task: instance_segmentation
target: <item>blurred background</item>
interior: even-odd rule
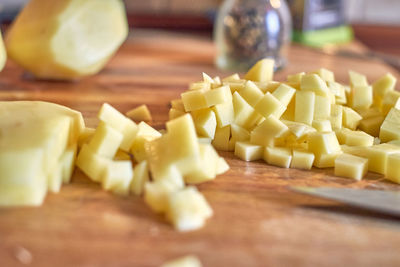
[[[132,27],[143,28],[157,28],[170,29],[182,31],[196,31],[203,34],[212,34],[213,23],[219,8],[224,0],[199,0],[195,1],[183,0],[125,0],[130,24]],[[400,4],[400,0],[343,0],[344,12],[345,19],[352,27],[355,37],[364,43],[370,48],[378,51],[400,55],[400,15],[399,17]],[[7,22],[11,21],[20,8],[28,0],[0,0],[0,21]],[[308,0],[318,5],[332,5],[337,0]],[[307,2],[307,0],[298,0],[301,2]],[[330,16],[327,12],[326,16]]]

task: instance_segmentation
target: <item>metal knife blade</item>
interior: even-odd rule
[[[339,188],[335,188],[323,187],[319,188],[307,187],[290,187],[294,191],[300,193],[336,201],[347,204],[351,206],[372,210],[377,212],[396,216],[400,216],[400,191],[387,191],[375,190],[361,189]]]

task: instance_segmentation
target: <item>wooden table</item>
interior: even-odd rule
[[[380,176],[371,174],[361,182],[332,176],[332,169],[305,171],[272,167],[260,161],[248,163],[237,159],[230,153],[221,153],[231,166],[231,170],[212,181],[199,186],[216,213],[202,230],[188,233],[178,233],[158,215],[150,211],[141,198],[132,196],[124,198],[102,191],[99,185],[88,180],[80,171],[76,170],[71,184],[64,186],[59,194],[49,194],[43,206],[36,208],[0,208],[0,266],[117,266],[157,266],[170,259],[188,254],[197,255],[205,266],[400,266],[400,223],[399,219],[367,212],[331,202],[297,194],[289,191],[288,186],[299,185],[384,189],[400,190],[400,186],[383,181]],[[73,83],[63,83],[32,80],[17,66],[9,62],[6,68],[0,75],[0,100],[36,99],[60,103],[82,112],[89,127],[97,124],[96,113],[103,102],[108,102],[124,112],[144,102],[148,105],[153,114],[155,127],[161,127],[167,119],[169,101],[178,97],[187,87],[188,83],[201,79],[201,72],[223,76],[229,74],[217,70],[213,64],[215,51],[211,41],[205,38],[182,34],[134,30],[129,39],[101,74]],[[389,71],[398,74],[380,62],[369,62],[323,55],[311,50],[295,46],[290,49],[290,63],[284,71],[276,74],[276,79],[281,80],[289,73],[312,70],[322,66],[335,71],[338,81],[347,82],[347,70],[352,69],[367,74],[370,82]]]

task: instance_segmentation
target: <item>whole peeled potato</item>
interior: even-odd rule
[[[124,3],[120,0],[31,0],[23,9],[12,24],[5,38],[8,56],[39,78],[48,79],[58,79],[65,80],[76,79],[99,72],[127,37],[128,27]]]

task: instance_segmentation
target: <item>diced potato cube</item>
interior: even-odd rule
[[[202,90],[203,92],[207,91],[211,89],[211,83],[202,81],[203,82],[199,82],[191,83],[189,86],[189,90]],[[211,80],[211,77],[210,78]]]
[[[327,132],[319,133],[321,132],[316,132],[314,133],[310,133],[308,136],[308,141],[309,151],[314,153],[317,156],[323,154],[333,154],[341,152],[341,148],[334,132]]]
[[[304,150],[298,149],[294,149],[292,152],[292,159],[291,161],[290,168],[304,169],[309,170],[311,169],[315,158],[314,154],[303,149]]]
[[[138,131],[135,139],[131,147],[131,152],[133,155],[136,161],[140,162],[148,158],[145,149],[145,143],[150,142],[155,139],[161,137],[161,133],[156,130],[144,122],[140,122],[138,126]]]
[[[335,81],[334,74],[333,72],[324,68],[323,68],[316,70],[310,73],[312,73],[317,74],[320,78],[326,82],[333,82]]]
[[[231,102],[232,100],[232,96],[230,88],[228,85],[225,85],[220,87],[204,92],[205,101],[208,107],[209,107],[227,102]]]
[[[181,98],[179,99],[177,99],[171,100],[171,108],[182,111],[184,112],[185,110],[183,102]]]
[[[235,142],[242,141],[249,141],[250,139],[250,132],[246,130],[246,129],[239,126],[235,124],[231,124],[231,140],[234,140]]]
[[[272,95],[277,99],[280,101],[283,106],[287,107],[293,98],[294,94],[295,96],[296,91],[295,89],[285,84],[280,84],[278,88],[277,89],[273,91]]]
[[[360,157],[367,158],[369,158],[369,151],[368,153],[369,147],[361,146],[357,146],[341,145],[341,150],[342,148],[343,153],[345,153],[353,155]]]
[[[135,121],[139,121],[137,122],[144,121],[152,121],[152,117],[147,105],[143,104],[131,110],[126,113],[126,116]]]
[[[316,132],[316,130],[312,127],[306,124],[298,122],[289,121],[285,120],[281,120],[288,128],[291,134],[293,134],[296,138],[298,140],[305,138],[308,134],[312,132]]]
[[[277,166],[284,168],[289,168],[292,158],[291,150],[289,148],[273,147],[266,147],[264,151],[264,159],[267,163],[272,165]]]
[[[347,99],[344,86],[341,85],[341,84],[334,82],[328,82],[327,85],[331,92],[335,97],[335,103],[331,103],[333,104],[338,103],[336,104],[341,104],[343,105],[347,103]]]
[[[313,118],[316,119],[326,119],[330,116],[331,112],[331,101],[329,97],[325,97],[317,95],[315,97],[314,107],[314,111]]]
[[[268,117],[251,132],[250,137],[250,142],[257,145],[266,146],[270,146],[274,144],[274,139],[281,137],[288,133],[289,128],[282,122],[273,116],[272,115]]]
[[[387,161],[387,167],[386,171],[385,178],[395,183],[400,183],[400,153],[389,154]]]
[[[325,81],[321,79],[318,75],[314,74],[307,74],[303,76],[302,75],[301,86],[301,90],[304,91],[308,91],[313,92],[317,95],[321,96],[328,97],[330,92]]]
[[[215,134],[215,131],[217,126],[217,122],[215,114],[211,109],[202,109],[204,110],[200,110],[192,112],[193,119],[195,124],[196,130],[199,136],[206,137],[213,139]]]
[[[238,73],[235,73],[231,75],[222,79],[222,82],[235,81],[241,80],[240,79],[240,77]]]
[[[343,126],[352,130],[355,130],[359,124],[362,119],[361,115],[352,109],[348,107],[343,107],[343,118],[342,120]]]
[[[392,140],[399,139],[400,139],[400,110],[399,110],[392,108],[381,125],[379,137],[380,138],[382,142],[388,142]]]
[[[185,111],[180,110],[173,108],[172,107],[169,111],[169,120],[172,120],[177,118],[186,114]]]
[[[181,96],[184,106],[186,112],[196,110],[207,108],[209,107],[207,104],[206,99],[204,94],[204,90],[190,90],[192,91],[187,91],[181,94]]]
[[[287,76],[287,81],[293,83],[300,83],[303,75],[305,75],[305,72],[301,72],[296,74],[290,75]]]
[[[200,261],[197,257],[193,256],[186,256],[168,262],[163,264],[161,267],[202,267],[202,265]]]
[[[95,128],[85,127],[83,131],[80,135],[78,141],[78,147],[82,147],[84,145],[82,144],[88,143],[93,136],[96,130]]]
[[[332,129],[330,120],[322,119],[314,119],[312,123],[312,127],[313,127],[319,132],[332,132]]]
[[[145,183],[146,184],[149,180],[149,173],[148,164],[146,160],[139,162],[134,168],[134,172],[133,177],[130,187],[130,188],[133,193],[138,196],[141,195],[144,190]]]
[[[233,104],[235,117],[234,122],[236,124],[247,129],[250,129],[254,127],[260,119],[262,117],[256,112],[255,112],[254,108],[247,103],[237,91],[233,95]]]
[[[372,87],[370,86],[355,86],[351,88],[351,92],[349,95],[348,103],[349,101],[349,106],[356,110],[361,109],[367,109],[372,105],[373,101],[373,94]]]
[[[315,93],[311,91],[299,91],[296,93],[295,102],[295,109],[294,120],[298,122],[301,122],[307,124],[311,126],[314,115],[315,97]]]
[[[374,96],[380,97],[379,98],[379,99],[383,99],[384,95],[389,91],[393,91],[397,80],[392,74],[388,73],[373,83],[373,88]]]
[[[229,125],[222,128],[217,128],[215,134],[213,142],[212,140],[212,145],[218,150],[224,151],[228,151],[230,150],[229,146],[230,134],[230,127]]]
[[[104,174],[102,178],[102,187],[106,190],[112,191],[113,193],[121,195],[129,195],[130,186],[133,176],[133,171],[132,162],[129,160],[125,160],[123,161],[109,161],[107,165],[105,166],[105,170]]]
[[[104,158],[98,155],[93,151],[91,149],[87,144],[84,144],[81,149],[77,157],[76,164],[90,179],[96,182],[100,182],[102,178],[103,174],[105,170],[105,167],[110,160],[111,159]]]
[[[331,115],[329,118],[330,122],[331,120],[331,125],[333,130],[338,130],[342,128],[343,116],[343,106],[334,104],[331,107]]]
[[[267,92],[263,97],[254,107],[254,109],[264,117],[266,118],[270,115],[280,111],[283,109],[286,109],[277,98],[272,95],[271,93]]]
[[[337,139],[340,139],[340,143],[345,144],[351,146],[372,146],[374,142],[374,137],[362,131],[353,131],[349,129],[345,128],[343,128],[340,132],[341,136],[342,137]]]
[[[217,122],[217,126],[220,128],[224,127],[234,122],[234,110],[233,103],[231,102],[227,102],[225,103],[216,105],[213,107],[212,108],[216,116]]]
[[[219,156],[211,144],[199,144],[200,154],[200,165],[201,167],[189,174],[184,177],[185,183],[195,184],[204,182],[209,181],[215,179],[216,175],[217,164],[218,162]]]
[[[315,155],[315,159],[313,165],[318,168],[327,168],[334,167],[335,163],[335,159],[343,152],[337,152],[339,153],[325,154]]]
[[[381,110],[384,115],[388,114],[388,113],[396,104],[398,100],[399,98],[400,100],[400,92],[396,91],[388,91],[384,96],[382,103],[382,105]]]
[[[368,82],[366,76],[361,74],[354,71],[349,71],[349,74],[350,84],[352,87],[359,86],[368,86]]]
[[[245,161],[253,161],[257,160],[262,159],[263,155],[263,147],[261,146],[252,144],[248,142],[236,142],[234,154],[241,159]]]
[[[77,151],[77,147],[76,145],[72,145],[66,149],[60,159],[60,163],[62,167],[62,177],[63,183],[69,183],[71,179],[74,170],[76,157]]]
[[[112,159],[115,155],[123,140],[123,135],[119,132],[105,123],[104,122],[100,122],[96,130],[94,135],[88,144],[88,145],[94,153],[106,158]]]
[[[245,99],[245,100],[249,105],[254,106],[255,106],[260,99],[263,98],[264,94],[258,87],[255,83],[251,81],[247,81],[244,87],[237,92]]]
[[[396,153],[400,153],[400,148],[394,145],[388,144],[381,144],[379,145],[375,145],[367,148],[367,153],[369,161],[369,171],[375,172],[381,174],[385,174],[387,173],[388,159],[389,155]]]
[[[178,191],[183,188],[183,183],[181,186],[167,180],[157,180],[159,181],[149,182],[145,183],[144,198],[145,202],[149,205],[152,210],[157,213],[166,212],[168,208],[168,202],[169,196],[173,193]]]
[[[213,212],[211,208],[202,194],[194,187],[189,186],[181,190],[175,192],[169,195],[168,200],[167,218],[172,222],[176,230],[184,232],[185,231],[189,231],[196,230],[200,228],[204,225],[206,219],[212,216]]]
[[[248,80],[260,82],[267,82],[272,80],[273,79],[274,69],[274,63],[275,63],[273,59],[266,58],[259,61],[247,72],[244,78]]]
[[[337,176],[341,176],[349,178],[352,178],[359,181],[360,180],[364,177],[368,170],[368,159],[344,153],[340,155],[335,159],[335,163],[334,174]]]

